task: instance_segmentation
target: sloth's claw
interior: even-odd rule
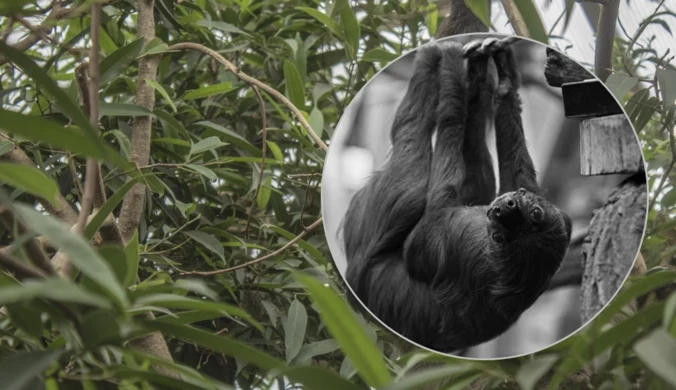
[[[483,54],[481,50],[482,42],[481,40],[474,40],[464,45],[463,50],[463,57],[468,58]]]

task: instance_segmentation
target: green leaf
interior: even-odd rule
[[[261,186],[257,195],[257,199],[256,200],[257,204],[260,209],[265,209],[269,201],[271,194],[271,182],[272,176],[268,176],[264,183]]]
[[[304,87],[299,73],[295,66],[290,61],[286,60],[284,63],[284,75],[286,87],[286,95],[293,104],[298,108],[302,110],[305,105]]]
[[[206,167],[201,165],[191,164],[186,164],[185,166],[190,169],[196,172],[210,180],[216,180],[219,178],[218,177],[214,171]]]
[[[115,317],[109,310],[104,310],[98,309],[84,315],[80,323],[79,332],[86,348],[91,349],[95,348],[104,344],[113,343],[120,343],[122,339],[120,319]]]
[[[309,118],[309,122],[312,128],[316,132],[319,137],[323,134],[324,120],[323,113],[315,105],[310,114]]]
[[[313,300],[320,312],[320,317],[330,332],[340,345],[342,350],[367,384],[372,387],[384,386],[392,381],[382,356],[373,341],[369,338],[359,322],[344,300],[337,295],[331,288],[322,285],[311,277],[303,274],[296,274],[297,280],[306,286]]]
[[[165,99],[172,109],[175,114],[177,110],[175,106],[167,92],[163,86],[154,80],[146,79],[146,83],[159,92],[161,96]]]
[[[275,142],[271,141],[266,141],[267,143],[268,148],[273,155],[276,161],[283,163],[284,159],[283,153],[279,147]]]
[[[28,334],[37,339],[43,336],[43,322],[41,318],[43,312],[28,301],[24,301],[16,304],[7,305],[6,308],[14,326],[16,326]]]
[[[247,36],[252,36],[244,31],[238,28],[231,24],[224,22],[220,21],[216,21],[205,19],[193,23],[199,26],[206,27],[210,29],[214,28],[225,32],[241,34]]]
[[[211,350],[217,351],[255,365],[265,370],[281,369],[285,366],[284,363],[265,353],[247,344],[225,336],[216,335],[187,325],[179,325],[156,320],[154,321],[146,322],[148,328],[159,331],[166,335],[169,334],[185,341],[198,344]]]
[[[296,9],[304,12],[311,16],[323,24],[334,34],[338,37],[342,39],[342,35],[340,25],[329,16],[316,9],[307,7],[296,7]]]
[[[205,139],[201,140],[192,146],[190,151],[190,155],[195,155],[206,151],[210,151],[228,144],[223,142],[216,136],[212,136]]]
[[[153,388],[165,389],[188,390],[203,390],[204,387],[192,384],[188,382],[153,372],[121,365],[111,365],[108,369],[110,372],[112,377],[124,379],[135,379],[158,386]]]
[[[389,62],[399,57],[396,53],[389,52],[381,48],[375,48],[365,53],[361,60],[367,62]]]
[[[143,39],[138,39],[116,50],[101,61],[100,66],[100,74],[99,83],[103,86],[120,76],[120,75],[135,59],[140,52],[143,46]]]
[[[471,367],[461,364],[430,368],[421,370],[383,388],[383,390],[402,390],[419,388],[423,385],[454,377],[461,374],[465,374],[476,370]]]
[[[154,114],[149,110],[143,107],[134,104],[114,103],[100,103],[100,112],[101,116],[154,116]]]
[[[115,191],[113,193],[96,213],[84,229],[84,237],[88,240],[92,239],[96,233],[104,223],[107,216],[114,211],[117,206],[121,203],[124,197],[130,189],[140,181],[148,177],[153,176],[152,174],[144,174],[131,179],[126,182]]]
[[[286,357],[287,362],[289,362],[296,357],[302,347],[307,326],[307,313],[303,304],[296,299],[294,299],[289,308],[289,309],[285,326],[285,335]]]
[[[351,59],[355,59],[359,48],[359,41],[361,36],[359,23],[348,1],[346,0],[337,0],[336,4],[340,7],[340,24],[342,29],[348,55]],[[338,4],[343,2],[342,6]]]
[[[233,86],[231,82],[224,82],[197,89],[187,91],[183,97],[183,100],[188,100],[199,99],[211,96],[216,95],[224,94],[230,92],[239,88],[238,86]]]
[[[42,119],[38,117],[25,115],[10,111],[0,109],[0,123],[2,123],[1,132],[13,133],[32,141],[37,142],[43,142],[50,145],[55,148],[60,149],[67,150],[73,153],[80,154],[119,165],[124,163],[122,157],[113,149],[104,145],[102,141],[98,137],[93,140],[85,135],[81,129],[72,127],[64,127],[53,122]]]
[[[669,69],[657,68],[656,72],[656,76],[661,90],[662,100],[664,103],[667,110],[676,106],[676,71]]]
[[[225,262],[224,254],[224,250],[222,245],[217,239],[210,235],[206,233],[198,231],[187,231],[183,233],[193,239],[215,254],[217,254],[222,261]]]
[[[98,153],[104,154],[104,150],[102,145],[99,140],[99,135],[98,131],[92,127],[90,121],[84,114],[77,103],[72,100],[43,69],[33,62],[30,58],[20,51],[11,47],[0,41],[0,50],[14,65],[18,67],[32,80],[41,87],[53,97],[55,102],[80,128],[84,129],[83,135],[90,141],[92,147],[96,148]],[[4,121],[0,121],[5,126]]]
[[[80,236],[70,231],[69,227],[53,217],[41,214],[29,206],[13,203],[12,208],[16,216],[31,230],[43,236],[50,242],[67,253],[72,264],[93,281],[97,283],[116,303],[120,307],[124,307],[128,304],[126,294],[108,263]]]
[[[489,28],[493,26],[490,19],[490,1],[486,0],[465,0],[465,3],[475,16],[477,16],[482,23]]]
[[[171,309],[178,309],[195,310],[217,312],[224,315],[237,316],[245,320],[250,323],[258,329],[262,330],[261,325],[256,321],[245,311],[238,307],[223,303],[199,299],[195,299],[173,294],[153,294],[140,297],[134,302],[134,306],[156,306]]]
[[[638,77],[632,77],[619,73],[612,73],[605,82],[605,84],[610,90],[617,99],[621,101],[624,97],[638,82]]]
[[[3,385],[3,390],[23,390],[33,388],[35,381],[39,381],[39,378],[47,368],[49,368],[61,355],[63,351],[57,350],[40,350],[28,352],[24,351],[12,354],[7,354],[0,362],[0,381]]]
[[[310,366],[298,366],[278,371],[283,375],[289,378],[293,381],[305,384],[304,388],[310,389],[333,390],[357,390],[365,388],[351,382],[332,371],[320,367]]]
[[[534,389],[536,384],[549,370],[552,366],[559,358],[557,355],[539,355],[522,365],[519,369],[516,375],[517,381],[523,390],[530,390]]]
[[[6,163],[0,163],[0,181],[10,185],[30,194],[34,195],[47,200],[54,205],[56,205],[59,191],[55,182],[53,181],[41,171],[34,167],[16,164]]]
[[[548,35],[545,29],[537,9],[532,0],[515,0],[514,2],[526,25],[530,38],[541,42],[548,45]]]
[[[425,23],[428,29],[430,36],[435,36],[437,31],[437,27],[439,15],[438,9],[434,3],[428,5],[427,12],[425,16]]]
[[[312,358],[333,352],[340,348],[339,344],[337,343],[335,339],[328,339],[315,342],[302,346],[296,357],[292,360],[296,363],[301,364],[310,364]]]
[[[216,131],[220,132],[225,140],[230,142],[240,148],[250,153],[255,156],[260,156],[260,150],[254,146],[247,140],[238,134],[229,129],[222,126],[209,121],[202,121],[195,123],[195,125],[202,126],[209,128]]]
[[[127,264],[126,255],[122,247],[112,244],[105,243],[98,247],[98,251],[100,254],[107,262],[113,270],[120,284],[124,284],[124,280],[127,273]]]
[[[125,245],[124,250],[126,257],[127,263],[126,272],[123,283],[123,287],[128,287],[133,285],[136,283],[138,271],[138,267],[140,258],[139,253],[139,249],[138,230],[134,230],[134,234],[127,244]]]
[[[676,386],[676,370],[674,370],[674,363],[676,360],[676,340],[662,329],[658,328],[647,336],[637,342],[634,346],[634,350],[636,354],[650,370],[672,386]]]
[[[17,285],[2,287],[0,289],[0,305],[5,305],[19,303],[23,303],[35,299],[48,299],[60,302],[75,303],[109,309],[111,308],[110,301],[83,289],[69,281],[58,278],[50,278],[38,281],[34,280],[27,281],[22,285]]]

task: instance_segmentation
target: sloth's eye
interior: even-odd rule
[[[540,222],[543,218],[543,213],[542,209],[538,208],[534,208],[530,213],[532,220],[536,222]]]
[[[494,241],[499,244],[503,243],[504,241],[504,237],[499,233],[493,233],[492,236],[493,241]]]

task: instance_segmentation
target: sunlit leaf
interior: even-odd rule
[[[548,36],[541,19],[536,6],[534,5],[533,0],[515,0],[514,4],[517,8],[523,19],[529,34],[529,37],[548,45]]]
[[[624,97],[638,82],[638,78],[625,75],[621,73],[612,73],[605,82],[606,85],[617,99],[621,101]]]
[[[167,92],[163,86],[154,80],[146,79],[145,82],[149,85],[158,92],[159,92],[161,96],[165,99],[172,109],[175,114],[177,110],[175,106]]]
[[[491,27],[492,25],[490,18],[490,0],[465,0],[465,3],[472,12],[472,13],[478,17],[485,26]]]
[[[140,52],[143,45],[143,39],[139,39],[120,48],[104,58],[101,62],[99,66],[100,75],[99,78],[100,85],[104,86],[116,78],[133,62]]]
[[[221,95],[230,92],[239,88],[238,86],[233,86],[231,82],[225,82],[197,89],[187,91],[182,99],[185,100],[199,99],[215,95]]]
[[[304,90],[302,80],[298,71],[293,63],[287,61],[284,62],[284,75],[286,87],[286,94],[290,101],[298,108],[302,110],[304,108],[305,104]]]
[[[307,313],[305,307],[296,299],[290,305],[285,327],[285,335],[286,357],[287,362],[289,362],[295,358],[299,352],[303,344],[308,320]]]
[[[49,201],[55,205],[57,201],[58,192],[58,188],[55,182],[48,177],[41,171],[33,167],[24,165],[5,163],[0,163],[0,183],[8,184],[21,190]]]
[[[222,247],[221,243],[217,239],[210,235],[203,232],[197,231],[187,231],[183,233],[196,241],[217,255],[223,261],[225,261],[223,245]]]

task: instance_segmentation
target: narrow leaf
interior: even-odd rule
[[[368,62],[389,62],[399,57],[396,53],[389,52],[381,48],[375,48],[365,53],[361,60]]]
[[[190,155],[195,155],[207,151],[213,150],[222,146],[227,145],[227,143],[222,142],[217,136],[212,136],[205,139],[201,140],[192,146],[190,151]]]
[[[316,9],[307,7],[296,7],[296,9],[304,12],[311,16],[326,26],[329,30],[338,37],[341,38],[342,36],[341,30],[339,24],[335,21],[329,16]]]
[[[210,180],[216,180],[219,178],[218,177],[214,171],[206,167],[201,165],[191,164],[186,164],[185,166],[190,169],[196,172]]]
[[[187,91],[185,95],[183,96],[183,100],[188,100],[199,99],[207,97],[214,95],[224,94],[240,88],[236,86],[234,88],[231,82],[225,82],[197,89]]]
[[[537,7],[533,4],[533,0],[515,0],[514,2],[526,25],[530,38],[541,42],[548,45],[548,35],[538,12]]]
[[[490,19],[490,0],[465,0],[465,3],[475,16],[477,16],[482,23],[489,28],[493,26]]]
[[[612,73],[608,78],[605,83],[606,85],[617,99],[621,101],[624,97],[638,82],[638,78],[629,76],[619,73]]]
[[[56,206],[58,192],[58,188],[55,182],[48,177],[41,171],[34,167],[16,164],[4,163],[0,163],[0,181],[10,185],[30,194],[34,195],[47,200]]]
[[[332,289],[322,285],[311,277],[303,274],[296,274],[296,278],[305,285],[315,303],[320,311],[320,316],[328,329],[341,346],[342,350],[367,384],[372,387],[377,387],[386,385],[392,381],[382,356],[373,341],[369,338],[359,322],[344,300],[339,297]]]
[[[154,114],[149,110],[143,107],[134,104],[114,103],[100,103],[100,112],[101,116],[154,116]]]
[[[103,298],[83,289],[69,281],[58,278],[51,278],[39,281],[31,280],[22,285],[17,285],[2,287],[0,289],[0,305],[5,305],[17,303],[23,303],[35,299],[50,299],[60,302],[75,303],[109,309],[111,308],[110,302]]]
[[[70,228],[52,216],[42,215],[31,207],[15,203],[12,207],[17,217],[31,230],[43,236],[58,248],[62,249],[68,254],[72,264],[76,267],[85,275],[98,284],[110,297],[115,299],[116,303],[119,307],[125,307],[127,303],[126,294],[108,263],[80,236],[70,231]]]
[[[146,83],[156,90],[165,99],[172,109],[175,114],[177,111],[176,107],[165,89],[162,85],[155,81],[154,80],[146,79]]]
[[[522,365],[516,375],[516,378],[522,389],[527,390],[533,390],[536,384],[548,371],[557,360],[559,357],[555,355],[539,355],[534,359]]]
[[[361,34],[359,24],[349,2],[346,0],[337,0],[344,3],[340,9],[340,24],[342,28],[344,40],[347,48],[348,54],[352,59],[356,58],[359,47],[359,42]]]
[[[223,247],[219,241],[211,235],[203,232],[195,231],[187,231],[183,233],[193,239],[214,253],[217,254],[222,261],[225,262],[224,253]]]
[[[271,193],[271,176],[268,176],[265,182],[261,186],[258,193],[256,201],[259,208],[264,210],[269,201]]]
[[[305,105],[305,101],[303,84],[299,73],[295,66],[289,61],[287,59],[284,63],[284,75],[286,87],[286,94],[290,101],[298,108],[302,110]]]
[[[102,60],[100,64],[100,85],[104,86],[105,85],[119,76],[135,59],[140,52],[143,46],[143,39],[138,39],[116,50]]]
[[[5,390],[24,390],[33,386],[35,380],[48,368],[57,360],[62,353],[60,350],[38,350],[28,352],[24,351],[13,354],[7,354],[5,358],[0,361],[0,382]]]
[[[656,71],[656,76],[661,89],[662,99],[667,109],[673,108],[676,104],[676,71],[670,69],[666,69],[658,68]]]
[[[676,340],[659,327],[647,336],[637,342],[634,346],[634,350],[636,354],[648,368],[672,386],[676,386],[676,370],[674,370],[674,363],[676,360]]]
[[[241,34],[247,36],[251,36],[248,33],[238,28],[231,24],[224,22],[220,21],[216,21],[205,19],[193,23],[203,27],[211,28],[209,29],[214,28],[225,32]]]
[[[303,304],[296,299],[294,299],[289,308],[286,321],[285,332],[286,360],[289,362],[296,357],[302,347],[307,325],[307,313]]]
[[[260,150],[254,146],[247,140],[238,134],[233,131],[222,126],[209,121],[201,121],[194,124],[196,125],[203,126],[219,132],[219,133],[223,134],[223,138],[228,141],[235,145],[239,148],[244,150],[250,153],[255,156],[260,157]]]
[[[139,251],[138,230],[134,230],[134,234],[125,247],[124,251],[126,255],[127,265],[127,270],[126,274],[124,278],[123,286],[128,287],[135,284],[137,280],[138,267],[140,258]]]

